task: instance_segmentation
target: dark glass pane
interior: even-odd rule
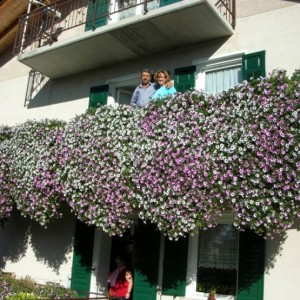
[[[231,295],[236,295],[236,288],[237,270],[229,270],[213,268],[203,268],[199,267],[197,274],[197,291],[202,292],[209,293],[210,289],[215,288],[218,294]]]
[[[212,289],[216,289],[217,294],[232,295],[236,295],[238,259],[238,232],[232,224],[219,224],[214,228],[199,232],[198,258],[197,279],[197,291],[207,293]]]

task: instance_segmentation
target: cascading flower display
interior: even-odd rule
[[[266,236],[272,236],[292,226],[300,210],[299,185],[299,173],[298,169],[299,163],[299,133],[294,126],[299,127],[299,120],[295,114],[299,108],[299,96],[295,98],[295,93],[289,93],[288,79],[284,71],[276,70],[268,78],[261,78],[250,83],[246,82],[233,90],[222,93],[222,113],[219,120],[222,125],[220,129],[223,143],[219,145],[217,159],[222,169],[226,167],[228,176],[224,179],[222,184],[228,205],[233,208],[237,228],[249,227],[259,234]]]
[[[140,197],[138,202],[140,218],[156,223],[159,229],[164,231],[171,239],[177,239],[194,229],[197,225],[203,228],[213,227],[224,208],[223,199],[218,188],[218,182],[221,174],[217,172],[210,152],[212,133],[209,120],[213,111],[214,99],[208,99],[203,92],[192,91],[160,102],[156,102],[150,106],[144,118],[140,121],[139,126],[144,130],[144,135],[138,138],[134,168],[136,172],[135,183],[140,189]]]
[[[171,240],[186,235],[196,227],[207,228],[214,226],[225,210],[233,213],[235,226],[241,230],[247,227],[265,237],[272,237],[291,227],[300,216],[300,70],[296,70],[290,79],[283,70],[274,70],[269,76],[244,82],[225,92],[215,95],[208,95],[201,91],[191,91],[153,103],[145,109],[134,109],[128,106],[104,106],[76,117],[66,124],[58,120],[29,121],[16,127],[0,127],[0,219],[8,217],[14,204],[24,216],[29,216],[43,225],[53,218],[60,216],[58,209],[63,199],[68,203],[78,219],[90,225],[94,225],[113,235],[121,235],[130,225],[132,216],[136,210],[141,220],[155,223]]]
[[[86,222],[87,224],[94,225],[113,235],[117,234],[121,234],[128,228],[131,223],[130,216],[133,210],[133,203],[135,198],[134,189],[130,185],[128,179],[130,167],[128,158],[131,154],[131,145],[137,122],[139,111],[135,110],[128,106],[103,106],[94,111],[89,112],[74,119],[68,124],[64,136],[59,159],[62,170],[61,179],[64,185],[64,192],[72,209],[80,220]]]
[[[0,126],[0,187],[1,185],[0,192],[0,220],[4,219],[9,217],[13,208],[13,200],[10,195],[9,177],[10,173],[9,166],[9,160],[7,154],[7,150],[9,147],[9,141],[12,135],[12,129],[8,126]]]
[[[56,159],[58,146],[60,137],[64,130],[65,122],[58,120],[48,120],[36,121],[28,121],[13,128],[13,135],[10,141],[10,146],[8,151],[10,174],[10,192],[17,208],[24,217],[28,216],[45,227],[51,219],[61,217],[59,210],[62,199],[62,187],[58,175],[59,171]]]

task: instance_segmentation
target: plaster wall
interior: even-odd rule
[[[300,64],[300,54],[298,50],[300,46],[300,36],[299,32],[300,24],[300,4],[295,4],[279,9],[266,11],[255,15],[247,16],[237,19],[237,25],[234,35],[225,43],[216,51],[215,56],[237,50],[244,50],[249,53],[264,50],[266,51],[266,65],[267,73],[277,68],[284,69],[291,75],[295,69],[299,68]]]
[[[257,15],[265,12],[272,11],[284,8],[290,6],[292,6],[300,2],[299,0],[263,0],[265,1],[257,0],[236,0],[236,8],[237,18],[241,18],[253,15]]]
[[[21,217],[18,212],[14,212],[8,223],[5,223],[4,227],[0,227],[0,270],[7,272],[15,273],[17,277],[24,277],[29,276],[40,283],[53,282],[59,283],[67,287],[69,286],[70,282],[72,262],[73,235],[75,224],[75,219],[66,211],[64,219],[54,221],[48,225],[47,229],[43,228],[39,225]]]
[[[300,260],[299,254],[300,242],[300,223],[298,222],[293,229],[288,230],[285,235],[266,242],[266,265],[264,281],[264,300],[297,298],[298,290],[298,284]]]

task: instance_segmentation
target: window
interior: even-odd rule
[[[233,67],[227,68],[211,71],[206,72],[205,83],[205,91],[209,93],[216,94],[220,92],[225,91],[241,82],[242,80],[242,73],[241,66],[237,66]]]
[[[109,6],[110,4],[108,0],[98,0],[97,5],[97,7],[95,7],[95,3],[93,0],[89,0],[87,14],[87,21],[85,30],[87,31],[98,27],[103,26],[107,24],[107,15],[109,12]],[[94,17],[96,19],[93,21]]]
[[[193,63],[196,67],[196,87],[209,93],[214,94],[227,90],[242,82],[242,80],[248,80],[252,77],[256,78],[260,76],[265,76],[265,51],[255,52],[256,53],[245,54],[242,52],[233,53],[228,55],[203,59],[194,60]]]
[[[237,231],[233,225],[233,217],[230,213],[226,213],[220,218],[217,227],[205,230],[201,230],[189,237],[189,244],[186,283],[186,297],[196,299],[203,300],[207,300],[207,291],[211,288],[216,288],[217,295],[217,299],[237,300],[262,300],[264,291],[264,269],[265,243],[264,239],[248,229],[244,231]]]
[[[196,66],[196,73],[197,75],[196,80],[196,84],[197,88],[205,91],[208,93],[215,94],[229,89],[242,81],[242,64],[243,52],[239,52],[228,55],[219,57],[205,59],[201,59],[193,61]]]
[[[214,228],[207,230],[201,230],[199,233],[198,256],[197,271],[197,291],[207,293],[212,288],[216,288],[218,294],[231,295],[235,295],[236,293],[237,274],[238,266],[238,232],[232,224],[219,224]]]

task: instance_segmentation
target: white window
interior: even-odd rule
[[[196,65],[196,85],[197,89],[201,89],[209,93],[216,94],[223,91],[227,90],[242,82],[242,57],[245,52],[240,52],[218,57],[213,57],[205,59],[201,59],[193,61],[193,65]]]
[[[196,300],[207,300],[208,292],[211,288],[216,288],[217,300],[232,300],[236,299],[237,285],[237,276],[239,253],[239,233],[233,225],[233,215],[230,213],[226,213],[218,220],[218,224],[215,228],[211,228],[207,230],[195,230],[194,234],[191,234],[189,238],[188,263],[187,272],[186,298]]]
[[[231,224],[220,224],[208,230],[200,230],[199,233],[198,252],[197,275],[197,292],[207,293],[212,289],[216,289],[218,294],[227,295],[236,295],[238,262],[238,230]]]

